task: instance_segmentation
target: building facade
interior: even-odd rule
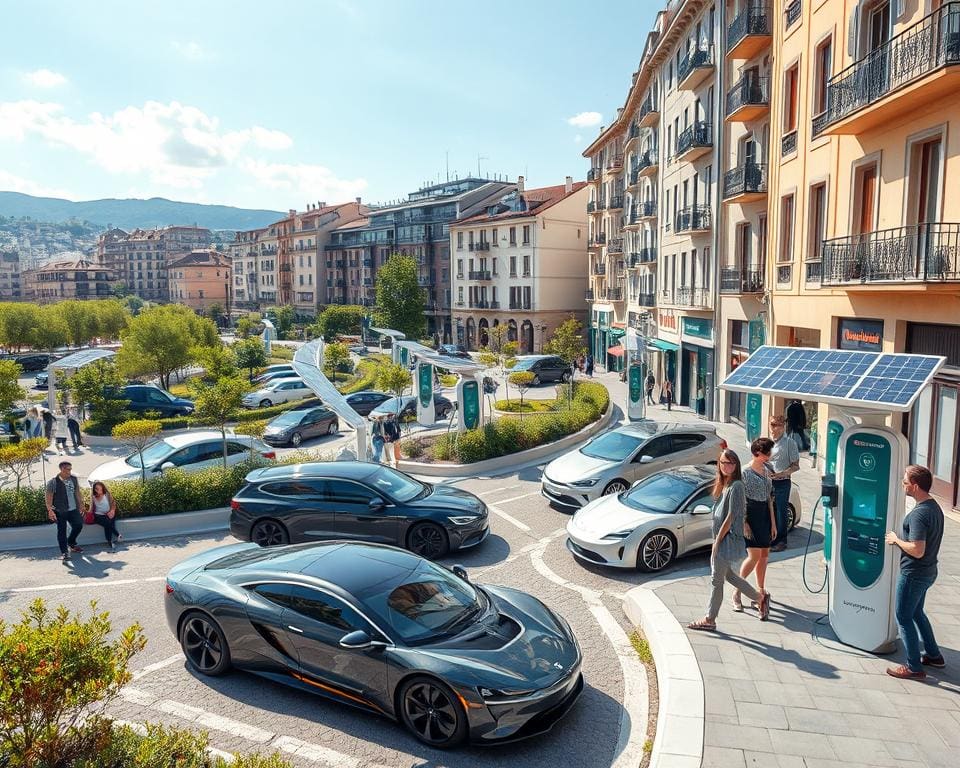
[[[0,301],[17,301],[23,298],[23,288],[21,278],[21,264],[19,254],[15,251],[0,252]]]
[[[520,185],[487,206],[486,211],[450,224],[450,268],[453,308],[452,323],[455,341],[471,351],[488,345],[490,328],[502,325],[507,328],[507,340],[519,342],[521,354],[542,352],[544,342],[570,315],[584,321],[583,285],[587,275],[587,222],[586,205],[589,193],[586,182],[575,182],[568,176],[564,185],[526,190]]]
[[[226,255],[213,249],[198,249],[167,264],[170,300],[175,303],[184,305],[201,313],[216,304],[229,315],[232,308],[233,285],[232,285],[230,260]]]
[[[103,266],[100,262],[86,259],[72,259],[70,260],[49,262],[36,269],[24,270],[22,274],[23,296],[25,300],[37,303],[50,303],[73,299],[105,299],[113,297],[118,283],[117,275]]]

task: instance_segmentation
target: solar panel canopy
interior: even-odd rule
[[[926,355],[786,347],[762,346],[728,376],[720,386],[723,390],[776,395],[873,410],[906,411],[911,409],[916,399],[945,361],[944,357]]]

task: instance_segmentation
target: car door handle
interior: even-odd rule
[[[303,634],[303,630],[302,629],[292,625],[287,625],[287,629],[291,630],[299,634]]]

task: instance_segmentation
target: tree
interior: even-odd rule
[[[324,364],[325,372],[332,374],[332,381],[336,384],[336,376],[337,372],[350,362],[350,355],[348,347],[344,344],[335,342],[325,345],[324,350]]]
[[[362,326],[362,321],[365,311],[363,307],[351,305],[331,305],[321,312],[314,327],[314,334],[323,337],[325,342],[335,342],[340,335],[360,335]]]
[[[181,310],[185,310],[187,314],[194,315],[187,308],[174,305],[165,305],[145,310],[132,320],[122,335],[123,344],[117,357],[119,370],[129,376],[152,375],[158,377],[163,388],[169,388],[171,373],[190,364],[192,350],[197,346],[203,346],[195,336],[191,321]]]
[[[145,304],[144,300],[135,295],[129,295],[123,298],[123,302],[130,311],[131,315],[135,316],[139,315]]]
[[[242,398],[249,388],[248,383],[238,376],[219,379],[211,385],[195,379],[191,384],[194,395],[195,408],[194,415],[216,427],[220,430],[223,443],[223,467],[227,467],[226,424],[234,420],[242,406]]]
[[[268,424],[268,420],[256,420],[242,423],[237,425],[234,429],[235,434],[248,436],[251,438],[250,447],[250,460],[254,462],[255,458],[254,444],[256,440],[261,440],[265,432]]]
[[[287,338],[292,327],[295,315],[293,307],[288,305],[271,307],[268,311],[268,315],[272,316],[277,333],[277,339],[283,339]]]
[[[5,413],[19,400],[25,397],[26,393],[18,383],[18,379],[22,372],[22,367],[12,359],[0,360],[0,413]]]
[[[136,450],[138,454],[141,471],[141,479],[146,482],[146,469],[143,457],[143,449],[155,439],[161,432],[161,421],[150,419],[134,419],[115,425],[112,429],[111,434],[114,439]]]
[[[263,342],[259,337],[250,337],[234,343],[232,348],[234,353],[237,365],[241,368],[249,371],[249,380],[252,381],[254,370],[268,365],[268,359]]]
[[[207,315],[210,319],[218,328],[221,327],[224,314],[224,309],[220,303],[214,303],[207,308]]]
[[[517,389],[520,395],[520,415],[522,420],[523,415],[524,395],[533,384],[535,374],[529,371],[518,371],[510,374],[508,378],[509,382],[513,384]]]
[[[571,316],[558,326],[544,348],[546,353],[558,356],[571,368],[571,376],[568,388],[568,405],[572,399],[573,377],[573,367],[576,360],[587,353],[587,348],[584,342],[582,325],[575,317]]]
[[[248,338],[253,333],[256,324],[251,320],[249,316],[238,318],[235,329],[237,335],[244,339]]]
[[[424,335],[426,326],[423,289],[419,286],[417,262],[411,257],[393,253],[377,271],[376,284],[377,308],[373,316],[377,326],[401,331],[410,339],[417,339]]]
[[[31,346],[37,349],[46,350],[52,350],[65,345],[69,339],[69,329],[56,304],[50,304],[38,308],[38,314],[36,324],[27,337]]]
[[[126,327],[131,314],[124,304],[117,300],[104,300],[96,302],[96,310],[98,322],[99,336],[106,340],[118,340],[122,331]]]
[[[62,385],[70,391],[73,403],[81,408],[85,415],[87,405],[92,406],[96,413],[99,421],[107,423],[118,420],[129,401],[117,399],[107,396],[121,391],[125,383],[112,359],[101,359],[77,369]]]
[[[378,375],[378,387],[393,394],[398,398],[402,396],[407,387],[411,385],[412,378],[410,373],[402,364],[391,364],[382,366]]]
[[[41,457],[48,444],[46,438],[38,437],[0,446],[0,466],[8,473],[16,478],[16,490],[19,491],[23,479],[29,476],[30,467],[37,459]]]
[[[66,328],[68,341],[72,346],[79,347],[87,346],[99,333],[99,322],[96,308],[93,302],[74,300],[67,300],[54,305],[59,311]]]
[[[32,343],[34,332],[39,323],[40,307],[27,303],[5,303],[0,306],[0,342],[7,348],[19,350],[26,344]]]
[[[237,361],[233,349],[220,343],[212,346],[202,346],[194,349],[193,354],[195,362],[205,370],[204,378],[212,381],[237,375]]]

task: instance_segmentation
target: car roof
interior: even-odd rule
[[[651,436],[655,434],[680,433],[699,433],[716,434],[716,426],[706,423],[687,423],[655,422],[651,420],[645,419],[617,427],[614,431],[626,434],[632,434],[640,436]]]
[[[702,483],[711,480],[716,477],[716,466],[705,464],[699,464],[697,465],[683,465],[663,470],[654,474],[667,474],[687,480],[691,482]]]
[[[348,399],[360,395],[375,395],[379,396],[392,397],[392,395],[374,390],[363,390],[351,393],[345,396]]]
[[[247,482],[260,483],[286,480],[296,478],[323,478],[328,477],[361,480],[368,477],[381,467],[370,462],[350,461],[323,461],[298,464],[277,466],[253,470],[246,478]]]
[[[223,439],[221,433],[216,430],[206,430],[192,431],[186,433],[163,436],[159,438],[172,447],[177,448],[184,447],[195,443],[213,439],[219,440]],[[236,439],[236,435],[227,434],[228,439]]]

